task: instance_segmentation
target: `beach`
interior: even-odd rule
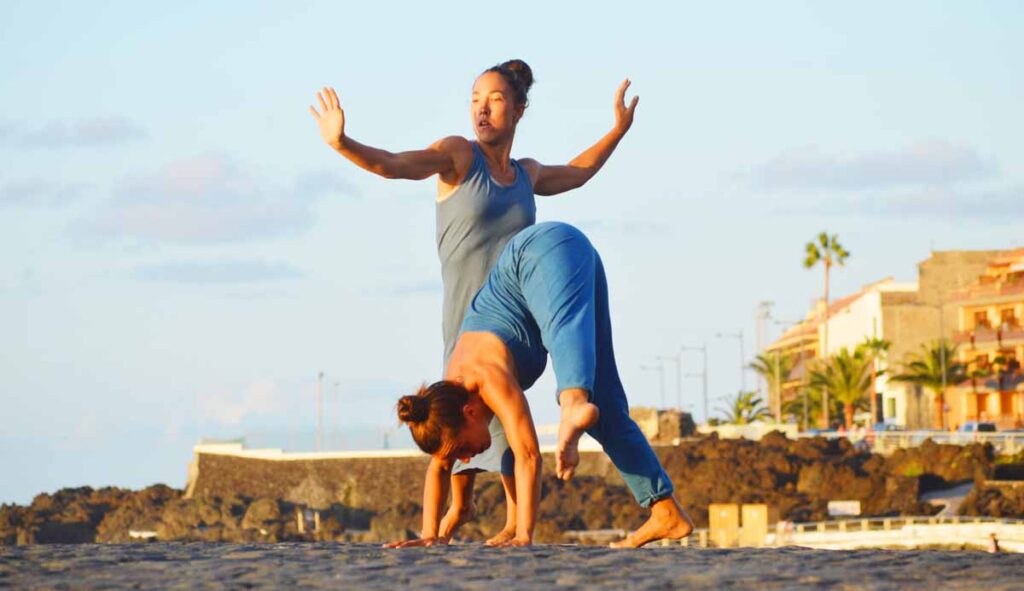
[[[503,589],[552,588],[637,590],[675,588],[698,589],[908,589],[983,588],[987,591],[1019,589],[1024,555],[934,551],[826,551],[795,548],[722,550],[669,547],[626,550],[564,545],[540,545],[527,548],[493,549],[476,543],[423,549],[385,550],[376,545],[325,543],[237,544],[161,543],[139,544],[91,544],[0,547],[0,587],[32,589],[162,588],[191,590],[212,588]]]

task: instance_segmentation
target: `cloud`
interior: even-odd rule
[[[831,197],[812,200],[804,199],[795,199],[775,208],[775,213],[813,213],[909,216],[951,220],[971,220],[995,223],[1024,221],[1024,208],[1020,208],[1024,200],[1024,185],[986,189],[954,189],[947,187],[930,187],[919,190],[894,193],[876,191],[863,195]]]
[[[888,188],[909,185],[942,185],[991,178],[998,175],[999,167],[994,159],[982,156],[972,148],[937,140],[919,142],[899,150],[867,153],[855,155],[830,155],[813,146],[787,151],[773,159],[755,166],[741,176],[757,188],[771,189],[820,190],[824,189],[849,190]]]
[[[105,118],[81,119],[73,122],[53,121],[36,128],[27,128],[9,123],[0,125],[0,141],[17,147],[50,149],[74,147],[95,147],[133,142],[148,139],[148,134],[142,127],[123,117],[109,117]]]
[[[160,281],[193,284],[220,284],[277,281],[294,279],[302,277],[303,273],[292,265],[285,263],[274,263],[262,261],[219,261],[217,262],[174,262],[150,265],[140,265],[135,268],[132,274],[134,278],[145,281]]]
[[[273,380],[261,379],[252,382],[240,391],[220,390],[205,393],[199,397],[198,402],[201,418],[228,425],[238,425],[242,419],[249,416],[270,415],[283,411],[283,404],[279,398],[277,385]]]
[[[627,235],[639,235],[644,236],[668,234],[673,231],[673,226],[669,223],[650,220],[616,220],[593,219],[580,221],[577,225],[580,229],[586,232],[606,232]]]
[[[367,292],[375,295],[394,296],[400,297],[407,296],[416,296],[424,294],[442,294],[443,288],[441,281],[438,279],[424,279],[424,280],[407,283],[393,287],[384,288],[377,290],[371,290]]]
[[[9,206],[38,207],[56,207],[65,205],[80,196],[85,189],[85,185],[77,184],[54,183],[39,177],[28,178],[8,181],[0,186],[0,207]]]
[[[321,195],[331,192],[356,192],[335,174],[318,172],[299,177],[292,187],[286,187],[240,166],[225,156],[213,154],[175,162],[153,173],[126,179],[115,185],[112,198],[91,216],[80,220],[73,226],[72,232],[83,238],[95,240],[119,239],[186,244],[209,244],[250,241],[299,234],[313,225],[312,203]]]

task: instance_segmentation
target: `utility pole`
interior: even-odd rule
[[[328,412],[328,423],[330,426],[329,447],[336,450],[340,450],[342,446],[338,426],[338,416],[331,417]],[[340,380],[333,381],[334,401],[334,407],[336,412],[340,410]]]
[[[741,328],[737,333],[717,333],[716,336],[720,338],[736,338],[739,343],[740,365],[739,364],[740,373],[741,391],[746,391],[745,370],[745,358],[743,336],[743,332]]]
[[[682,377],[681,372],[681,359],[682,355],[679,351],[675,356],[660,356],[656,358],[660,361],[667,361],[675,364],[676,372],[676,383],[677,405],[677,410],[682,412],[683,408],[682,399],[682,392],[681,381]]]
[[[944,315],[945,301],[939,302],[939,338],[940,354],[941,390],[942,406],[940,409],[940,418],[941,426],[943,430],[947,429],[947,413],[946,408],[948,404],[946,398],[947,378],[946,341],[944,331]]]
[[[704,421],[707,422],[709,418],[708,380],[707,359],[707,349],[706,342],[700,346],[680,346],[680,352],[693,351],[700,352],[703,358],[702,363],[702,372],[695,374],[687,374],[687,377],[702,377],[702,393],[703,401]]]
[[[765,323],[772,318],[771,311],[774,302],[770,300],[766,300],[759,303],[756,309],[755,316],[756,342],[756,353],[759,354],[764,351],[764,342],[766,334]],[[766,384],[766,380],[763,376],[759,376],[758,381],[758,393],[764,400],[764,393],[763,389]]]
[[[659,361],[657,365],[641,365],[641,370],[648,371],[652,370],[658,372],[659,376],[660,405],[660,409],[665,409],[665,395],[664,372],[664,366],[659,357]]]
[[[317,397],[316,404],[317,420],[316,443],[316,450],[321,452],[322,448],[323,412],[323,396],[324,372],[320,371],[318,375],[317,384]]]

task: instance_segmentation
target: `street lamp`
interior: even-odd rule
[[[740,362],[739,366],[741,382],[741,391],[746,392],[745,369],[745,358],[743,336],[742,329],[735,333],[716,333],[716,337],[721,338],[736,338],[739,343]]]
[[[682,392],[681,381],[682,377],[681,372],[681,360],[682,354],[680,352],[673,356],[658,356],[657,359],[661,362],[669,362],[674,363],[676,370],[677,410],[682,412],[683,408],[682,401]]]
[[[707,348],[706,343],[699,346],[680,346],[680,352],[695,351],[701,353],[703,359],[702,372],[698,373],[687,373],[687,377],[702,377],[702,390],[704,417],[706,423],[709,418],[708,383],[707,366]]]
[[[661,409],[665,409],[665,395],[664,372],[664,364],[660,362],[656,365],[641,365],[639,369],[646,371],[657,371],[659,374],[659,387],[660,393]]]
[[[316,395],[317,428],[316,433],[316,451],[322,451],[323,410],[323,399],[324,381],[325,375],[323,371],[318,372]]]

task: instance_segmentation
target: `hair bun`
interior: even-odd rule
[[[528,64],[522,60],[518,59],[512,59],[501,64],[501,67],[514,74],[517,80],[516,86],[520,89],[524,96],[528,93],[534,81],[533,77],[532,70]]]
[[[405,423],[414,424],[423,422],[428,419],[430,405],[428,400],[424,397],[416,395],[408,395],[400,398],[397,408],[399,420]]]

